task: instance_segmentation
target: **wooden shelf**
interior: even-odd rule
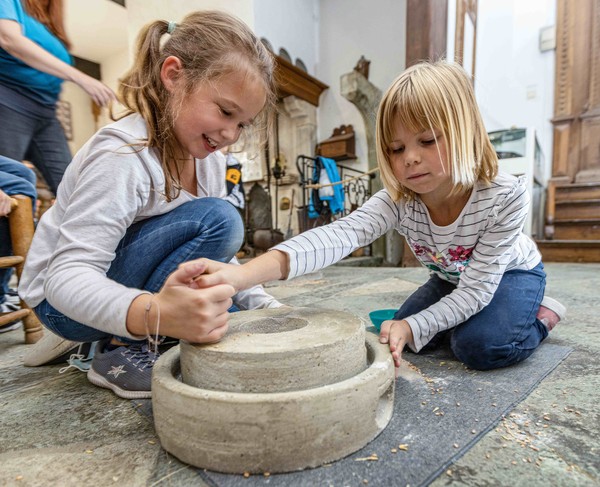
[[[319,106],[319,98],[321,93],[328,88],[328,86],[292,64],[280,56],[275,55],[276,60],[275,75],[278,87],[278,97],[283,98],[293,95],[315,106]]]

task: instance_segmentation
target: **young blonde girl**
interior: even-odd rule
[[[546,278],[537,245],[521,231],[530,203],[523,178],[498,173],[498,161],[483,124],[469,77],[460,66],[446,62],[416,64],[400,75],[385,93],[377,114],[377,146],[379,167],[385,188],[352,214],[326,226],[314,229],[276,246],[274,250],[238,268],[210,262],[207,275],[197,280],[198,287],[228,282],[237,289],[274,279],[291,278],[323,268],[338,261],[359,247],[367,245],[390,230],[395,230],[404,236],[418,260],[431,271],[430,279],[404,302],[393,319],[383,323],[380,336],[381,343],[388,343],[397,367],[405,345],[417,352],[435,345],[447,334],[455,356],[470,367],[483,370],[507,366],[525,359],[531,354],[565,313],[564,306],[544,295]]]
[[[64,339],[80,342],[101,341],[88,372],[88,380],[125,398],[150,397],[150,379],[156,352],[146,344],[146,336],[158,334],[200,343],[218,340],[225,332],[232,298],[240,309],[277,306],[281,305],[259,287],[238,293],[225,284],[202,290],[190,288],[191,279],[204,270],[203,263],[179,264],[202,257],[228,262],[232,259],[243,241],[243,225],[236,209],[222,198],[226,197],[226,163],[220,149],[236,142],[242,133],[274,104],[273,57],[241,20],[224,13],[207,11],[189,14],[181,23],[154,21],[141,31],[135,64],[121,81],[120,98],[129,111],[126,117],[100,130],[76,155],[58,189],[56,202],[39,223],[18,290],[48,329]]]

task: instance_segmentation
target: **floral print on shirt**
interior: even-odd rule
[[[467,249],[462,246],[458,246],[453,248],[448,248],[447,255],[429,247],[409,241],[410,246],[420,262],[428,268],[443,275],[452,280],[459,278],[461,274],[465,269],[468,264],[474,248]]]

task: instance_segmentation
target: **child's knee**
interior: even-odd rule
[[[201,210],[204,214],[203,223],[210,231],[213,238],[227,244],[230,249],[234,249],[233,254],[241,247],[244,237],[244,224],[238,210],[229,202],[219,198],[214,198],[202,198],[196,201]]]
[[[498,346],[491,344],[487,338],[479,336],[469,336],[454,332],[451,341],[451,348],[455,356],[468,367],[475,370],[489,370],[499,368],[505,366],[510,354],[510,347],[506,346]]]

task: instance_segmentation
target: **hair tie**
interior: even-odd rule
[[[169,21],[168,23],[167,32],[168,34],[172,34],[175,29],[177,25],[177,23],[173,21]]]

